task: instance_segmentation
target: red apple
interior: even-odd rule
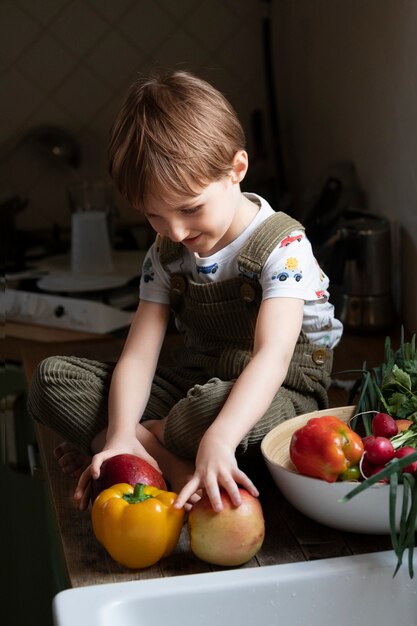
[[[192,552],[199,558],[209,563],[225,566],[236,566],[245,563],[257,553],[263,543],[265,532],[263,512],[259,500],[250,494],[244,488],[239,488],[242,502],[238,508],[233,505],[226,491],[221,490],[223,509],[217,513],[213,509],[207,495],[203,496],[191,509],[188,519],[188,529]]]
[[[98,494],[105,489],[119,483],[126,483],[134,486],[138,483],[155,486],[160,489],[166,490],[167,486],[161,473],[144,460],[134,455],[128,454],[119,454],[104,461],[101,466],[99,479],[92,479],[91,501],[94,501]]]

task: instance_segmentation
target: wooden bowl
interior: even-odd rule
[[[390,534],[389,517],[389,485],[381,483],[374,485],[347,502],[340,502],[341,498],[351,491],[358,483],[350,482],[339,482],[331,483],[299,474],[290,460],[289,449],[292,434],[311,418],[327,415],[333,415],[346,422],[354,415],[355,406],[344,406],[300,415],[280,424],[268,433],[262,441],[261,450],[267,466],[277,486],[288,501],[298,510],[313,520],[331,527],[350,532],[373,534]],[[396,518],[398,527],[401,511],[403,488],[400,484],[398,488]]]

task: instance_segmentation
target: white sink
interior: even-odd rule
[[[417,578],[409,579],[406,554],[405,562],[393,579],[396,557],[392,551],[355,556],[343,557],[308,562],[224,571],[175,577],[90,586],[62,591],[54,598],[53,607],[56,626],[214,626],[276,626],[288,624],[292,626],[391,626],[417,626]],[[414,566],[417,571],[417,557]]]

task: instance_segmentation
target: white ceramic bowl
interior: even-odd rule
[[[334,528],[351,532],[374,534],[390,534],[389,517],[389,486],[385,484],[375,484],[347,502],[338,501],[358,484],[353,482],[345,482],[327,483],[326,481],[304,476],[297,472],[289,457],[289,449],[291,437],[294,431],[303,426],[310,418],[328,415],[333,415],[346,422],[354,415],[354,406],[347,406],[318,411],[298,416],[279,425],[267,434],[261,443],[261,450],[268,468],[277,486],[288,501],[298,510],[313,520]],[[396,513],[397,527],[400,517],[403,492],[401,484],[398,488]]]

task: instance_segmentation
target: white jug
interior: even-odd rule
[[[109,274],[113,269],[113,265],[106,212],[102,211],[84,211],[72,213],[71,256],[71,269],[73,273],[94,275],[97,274]]]

